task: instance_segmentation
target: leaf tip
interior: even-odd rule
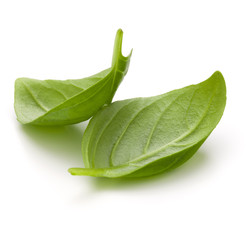
[[[205,82],[208,82],[213,84],[214,85],[219,85],[221,90],[225,92],[226,92],[226,85],[225,80],[221,72],[219,71],[215,71],[208,79],[203,82],[205,85]]]
[[[223,88],[226,93],[226,85],[224,77],[220,71],[215,71],[211,77],[212,78],[217,82],[219,82],[222,86],[223,84]]]
[[[221,72],[217,70],[217,71],[214,72],[212,76],[219,78],[225,79],[224,78]]]

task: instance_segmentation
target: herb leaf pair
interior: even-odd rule
[[[15,81],[15,101],[14,105],[18,121],[23,124],[42,125],[61,125],[72,124],[87,120],[91,117],[105,104],[111,103],[113,97],[119,85],[128,71],[131,55],[124,57],[121,52],[123,32],[120,28],[117,32],[115,42],[111,67],[93,76],[81,79],[59,81],[61,80],[39,80],[27,78],[20,78]]]
[[[15,109],[17,118],[22,124],[43,125],[61,125],[77,123],[88,119],[93,116],[84,134],[82,144],[82,151],[85,168],[72,168],[68,171],[74,175],[85,175],[99,177],[137,177],[148,176],[172,169],[184,163],[197,151],[216,126],[221,118],[226,104],[226,88],[224,78],[220,72],[216,72],[208,79],[196,85],[192,85],[157,96],[145,98],[137,98],[111,103],[114,95],[118,87],[128,70],[132,51],[126,58],[121,54],[123,31],[118,29],[116,36],[111,67],[95,75],[82,79],[61,81],[57,80],[46,80],[42,81],[28,78],[18,78],[15,83]]]
[[[193,85],[164,94],[158,96],[146,98],[138,98],[115,102],[99,111],[91,120],[83,136],[82,149],[84,163],[86,168],[72,168],[68,171],[74,175],[86,175],[98,177],[138,177],[151,175],[177,167],[186,161],[196,152],[219,122],[224,110],[226,101],[226,88],[224,79],[220,72],[215,72],[209,79],[196,85]]]

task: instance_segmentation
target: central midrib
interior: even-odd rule
[[[90,89],[91,89],[92,86],[90,87],[84,91],[81,92],[75,95],[70,98],[69,98],[65,101],[51,109],[50,108],[47,112],[40,116],[36,119],[35,120],[41,119],[40,118],[45,116],[52,112],[57,111],[63,110],[64,109],[57,110],[58,108],[67,102],[76,97],[80,95],[84,92]],[[73,108],[78,105],[83,103],[84,102],[88,100],[95,95],[103,88],[105,87],[111,78],[111,77],[95,92],[92,93],[94,94],[91,94],[88,98],[84,99],[84,101],[77,102],[77,103],[72,105],[69,107],[66,108],[69,109]],[[103,79],[99,81],[100,83]],[[111,75],[111,71],[108,75],[110,74]]]
[[[155,103],[160,100],[164,97],[164,93],[163,95],[160,96],[162,97],[157,98],[148,105],[139,110],[136,114],[129,122],[122,133],[119,137],[117,141],[112,149],[110,156],[110,166],[114,166],[113,161],[113,156],[116,149],[119,143],[124,135],[126,131],[129,127],[130,125],[143,110],[149,107]],[[172,105],[174,102],[175,101],[186,92],[184,90],[183,93],[182,93],[175,97],[175,99],[166,107],[164,111],[166,111],[170,105]],[[167,94],[166,97],[168,96]]]

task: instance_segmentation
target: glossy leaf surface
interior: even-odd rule
[[[72,168],[68,171],[74,175],[86,175],[98,177],[132,177],[147,176],[177,167],[190,158],[198,149],[216,126],[222,116],[226,102],[226,88],[224,79],[220,72],[215,72],[209,79],[196,85],[193,85],[164,94],[158,96],[146,98],[138,98],[115,102],[99,111],[91,120],[83,136],[82,148],[84,163],[86,168]]]
[[[15,110],[18,121],[23,124],[42,125],[64,125],[77,123],[88,119],[92,116],[105,104],[111,103],[113,97],[118,87],[128,70],[131,54],[127,57],[124,57],[121,52],[123,32],[119,29],[117,32],[115,41],[111,68],[105,70],[93,76],[81,79],[69,80],[59,81],[61,80],[39,80],[27,78],[20,78],[15,81]]]

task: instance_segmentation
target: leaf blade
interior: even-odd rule
[[[215,72],[210,78],[196,85],[193,85],[151,98],[141,98],[122,101],[114,103],[102,110],[95,116],[92,119],[83,136],[83,141],[82,150],[84,154],[84,161],[89,170],[85,169],[81,170],[70,169],[70,172],[77,175],[86,175],[112,177],[143,176],[151,175],[166,170],[176,167],[187,160],[194,154],[217,125],[223,113],[226,102],[226,88],[224,79],[220,72]],[[101,124],[106,117],[111,114],[111,118],[107,126],[103,129]],[[112,158],[112,163],[108,162]],[[99,174],[94,174],[95,170]]]
[[[123,33],[120,28],[117,32],[115,40],[112,65],[111,68],[107,69],[87,78],[71,80],[71,79],[62,81],[58,80],[39,80],[27,78],[20,78],[15,81],[15,97],[14,106],[17,117],[17,120],[23,124],[42,125],[59,125],[72,124],[89,119],[94,114],[105,104],[109,104],[111,101],[118,87],[126,74],[127,73],[132,51],[126,58],[122,54],[122,43]]]

